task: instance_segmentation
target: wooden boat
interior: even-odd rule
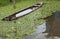
[[[25,9],[24,9],[13,14],[3,18],[2,20],[5,21],[10,21],[15,20],[20,17],[30,13],[34,11],[43,5],[43,2],[39,2],[41,3],[38,3]]]

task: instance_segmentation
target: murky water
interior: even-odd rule
[[[44,32],[46,29],[46,24],[44,23],[40,25],[35,28],[35,32],[30,36],[30,35],[25,36],[24,39],[46,39],[45,35],[49,34],[47,33],[41,33]]]
[[[47,37],[48,33],[42,33],[46,31],[46,23],[44,23],[38,26],[37,27],[36,29],[35,27],[35,31],[32,35],[28,35],[24,36],[24,39],[60,39],[59,37],[53,37],[55,38],[49,37],[50,38]]]
[[[55,11],[57,12],[53,12],[54,14],[50,16],[49,15],[46,19],[45,17],[46,23],[40,24],[42,25],[37,26],[37,28],[35,28],[35,32],[30,36],[31,35],[26,35],[28,36],[23,38],[26,39],[60,39],[60,11]],[[41,33],[44,32],[46,33]]]

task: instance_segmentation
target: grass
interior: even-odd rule
[[[7,4],[4,6],[3,7],[4,4],[0,6],[0,30],[0,34],[6,34],[7,37],[8,35],[8,39],[17,39],[15,38],[21,39],[20,36],[26,34],[32,34],[34,32],[34,28],[41,24],[41,23],[45,21],[44,20],[39,18],[44,18],[51,15],[52,12],[50,11],[56,12],[54,11],[59,11],[60,9],[60,4],[59,6],[60,2],[60,1],[42,1],[45,3],[42,8],[40,8],[37,10],[21,18],[15,21],[17,21],[15,24],[14,21],[8,21],[10,22],[5,21],[1,21],[1,19],[5,17],[5,16],[9,16],[9,15],[14,13],[25,8],[35,4],[36,3],[41,1],[39,0],[33,0],[35,1],[29,0],[31,1],[28,0],[26,1],[21,1],[16,3],[16,9],[13,9],[13,6],[11,4]],[[13,32],[16,31],[17,33],[12,35],[11,31],[12,32]],[[1,36],[0,39],[2,39]],[[5,3],[6,3],[6,2],[5,1]]]

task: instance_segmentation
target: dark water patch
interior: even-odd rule
[[[45,33],[48,33],[47,37],[52,37],[52,38],[56,37],[60,37],[60,11],[57,11],[52,13],[54,14],[45,18],[46,22],[46,29]]]
[[[54,12],[55,14],[55,20],[59,22],[60,22],[60,11]]]

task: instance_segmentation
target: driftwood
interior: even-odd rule
[[[9,21],[15,20],[20,17],[22,16],[26,16],[25,15],[30,13],[34,11],[43,5],[43,2],[39,2],[41,3],[38,3],[34,5],[22,10],[15,13],[9,16],[3,18],[2,20]]]

